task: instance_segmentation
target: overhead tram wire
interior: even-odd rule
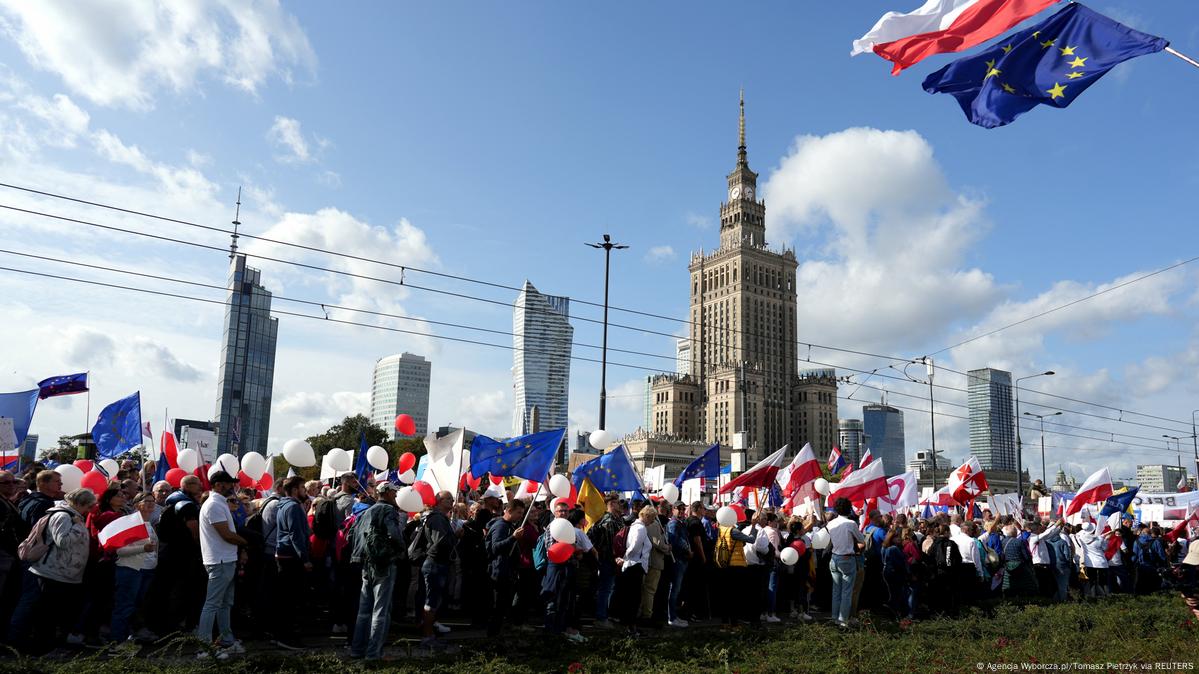
[[[188,285],[226,292],[228,287],[213,284],[151,274],[143,272],[108,267],[36,254],[0,249],[0,253],[20,256],[45,261],[98,270],[104,272],[116,273]],[[507,336],[515,336],[511,332],[419,318],[366,309],[336,305],[324,302],[278,296],[274,296],[277,300],[297,303],[319,307],[326,312],[330,309],[364,313],[370,315],[426,323],[435,325],[479,331]],[[1071,434],[1062,434],[1091,440],[1115,443],[1114,436],[1118,435],[1140,439],[1156,441],[1156,438],[1119,434],[1104,430],[1071,425],[1058,422],[1049,422],[1062,427],[1107,435],[1113,439],[1093,438]],[[628,350],[619,350],[628,354],[670,360],[671,356]],[[922,396],[899,391],[889,390],[896,395],[924,399]],[[968,405],[942,400],[940,404],[968,409]],[[889,391],[863,382],[858,385],[859,389],[863,387],[879,391]],[[572,341],[571,346],[598,349],[597,346]],[[657,369],[638,365],[620,364],[626,367],[635,367],[649,371],[657,371]],[[830,363],[818,363],[832,367],[841,367]],[[132,288],[110,284],[101,284],[113,287]],[[851,396],[841,396],[847,401],[854,400]],[[68,280],[78,280],[67,277],[51,276]],[[172,297],[185,297],[170,293],[166,294]],[[201,298],[189,298],[201,301],[208,301]],[[1135,445],[1135,443],[1123,443],[1127,445]],[[431,336],[425,333],[413,333]]]
[[[373,259],[270,238],[241,233],[240,236],[328,255],[377,264],[415,272],[517,292],[523,290],[513,286]],[[231,234],[232,230],[135,210],[0,182],[0,187],[8,188],[167,222],[193,227],[224,234]],[[3,204],[0,207],[32,215],[49,218],[196,247],[226,252],[228,248],[208,245],[59,215]],[[1076,410],[1064,410],[1073,413],[1086,415],[1101,419],[1178,432],[1180,429],[1141,424],[1122,419],[1124,413],[1186,426],[1190,423],[1112,406],[1029,389],[1023,389],[1033,394],[1067,400],[1080,404],[1107,409],[1120,413],[1120,419],[1113,419]],[[301,262],[248,253],[249,257],[330,273],[379,282],[430,290],[399,281],[328,268]],[[795,345],[846,353],[899,362],[913,362],[912,358],[885,355],[800,341],[796,339]],[[692,321],[612,305],[611,309],[654,318],[693,325]],[[634,330],[648,334],[656,334],[677,339],[677,335],[622,324],[608,323],[612,327]],[[727,327],[724,332],[744,335],[750,337],[766,337],[760,334]],[[1197,257],[1120,285],[1122,286],[1198,259]],[[598,307],[603,305],[594,302],[572,298],[573,302]],[[945,371],[967,377],[967,373],[941,366],[936,366]],[[576,316],[577,320],[599,323],[598,319],[592,319]],[[471,299],[481,299],[465,295],[459,295]],[[942,385],[934,385],[940,388],[952,388]],[[954,347],[947,347],[938,353]]]
[[[531,349],[443,335],[436,335],[393,327],[301,313],[272,309],[273,315],[296,317],[348,326],[374,329],[465,344],[533,353],[547,353],[538,349]],[[121,290],[230,307],[230,302],[126,285],[109,283],[88,279],[83,279],[62,275],[0,266],[0,270],[106,288]],[[618,362],[611,362],[615,366],[644,371],[657,372],[657,368]],[[1107,440],[1048,430],[1047,433],[1096,441]],[[935,416],[965,420],[969,418],[933,410]],[[596,363],[597,359],[571,355],[572,360]],[[1124,445],[1159,451],[1168,451],[1161,448],[1124,443]],[[897,408],[925,413],[929,411],[898,405],[892,405]],[[841,399],[850,400],[845,396],[837,396]],[[164,277],[151,277],[178,281]],[[224,291],[228,288],[217,287]],[[148,277],[152,276],[133,272]],[[214,286],[196,283],[197,285]],[[196,282],[179,281],[185,283]]]

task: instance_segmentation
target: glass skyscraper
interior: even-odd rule
[[[266,456],[268,439],[278,327],[278,319],[270,317],[271,295],[260,283],[260,271],[247,267],[245,255],[235,255],[231,264],[218,383],[216,410],[218,426],[217,453],[231,453],[239,456],[253,450]]]
[[[513,371],[514,407],[512,435],[522,435],[532,431],[530,411],[535,405],[538,409],[540,430],[544,431],[567,427],[568,420],[568,401],[571,347],[573,329],[569,321],[569,298],[541,294],[527,279],[513,307],[513,330],[514,360]]]
[[[1013,409],[1011,373],[991,368],[969,370],[968,381],[969,435],[971,452],[983,469],[1016,471],[1016,448]]]
[[[838,424],[838,443],[842,455],[856,470],[865,451],[870,446],[871,438],[864,432],[863,421],[856,419],[839,419]]]
[[[400,414],[408,414],[413,418],[416,428],[416,437],[424,437],[428,432],[428,421],[431,363],[421,356],[405,352],[379,359],[374,369],[372,385],[370,421],[388,432],[389,437],[395,437],[394,419]]]
[[[905,472],[906,458],[903,414],[901,410],[884,404],[870,404],[862,406],[864,431],[870,439],[870,449],[874,458],[883,462],[886,474],[892,476]]]

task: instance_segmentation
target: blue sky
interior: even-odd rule
[[[1189,197],[1199,185],[1193,126],[1197,70],[1168,55],[1151,55],[1121,66],[1066,110],[1038,109],[1007,128],[986,130],[968,125],[952,100],[923,93],[921,80],[951,57],[934,57],[896,78],[876,56],[848,57],[850,45],[885,11],[916,6],[871,0],[817,7],[814,3],[443,3],[301,4],[199,2],[164,6],[0,2],[0,180],[224,227],[241,184],[245,231],[516,286],[528,277],[543,291],[596,301],[602,293],[602,259],[583,244],[607,232],[632,247],[613,258],[612,303],[681,318],[687,301],[686,262],[691,251],[716,246],[718,208],[735,158],[737,91],[745,87],[750,164],[761,175],[771,242],[795,248],[801,259],[799,339],[888,355],[916,356],[1196,254]],[[212,416],[221,319],[219,308],[2,274],[0,305],[26,329],[7,335],[13,364],[0,373],[0,386],[17,391],[50,374],[91,368],[95,405],[141,388],[149,419]],[[1196,270],[1186,266],[944,355],[959,370],[989,365],[1025,373],[1055,368],[1060,375],[1030,383],[1047,391],[1181,420],[1199,405]],[[434,360],[433,423],[469,423],[485,432],[506,433],[511,415],[510,352],[283,318],[271,443],[319,431],[343,415],[366,409],[373,360],[405,349]],[[10,249],[217,283],[225,278],[225,256],[5,212]],[[281,295],[508,330],[512,321],[506,308],[265,264],[268,285]],[[1092,7],[1199,55],[1199,26],[1182,0],[1146,4],[1125,0]],[[1108,461],[1117,476],[1131,476],[1136,464],[1175,460],[1173,453],[1051,435],[1055,458],[1079,477]],[[224,246],[224,237],[0,189],[0,201]],[[641,370],[609,369],[611,428],[628,432],[641,422]],[[597,416],[598,366],[577,362],[572,371],[571,423],[592,428]],[[82,400],[63,399],[43,404],[32,429],[48,440],[86,425]],[[1029,396],[1026,404],[1067,410],[1064,423],[1153,438],[1181,431],[1109,423],[1073,413],[1085,406]],[[614,329],[612,346],[673,356],[670,339]],[[511,303],[515,293],[413,274],[407,280]],[[955,459],[965,457],[965,423],[938,420],[938,443]],[[886,362],[823,350],[813,358],[870,371]],[[926,415],[907,413],[909,452],[927,444]],[[682,324],[617,314],[614,319],[662,332],[681,332]],[[394,270],[333,259],[337,268],[392,277]],[[597,326],[575,321],[576,342],[599,343]],[[613,354],[610,359],[668,369],[671,361]],[[322,257],[272,249],[268,253],[321,265]],[[895,392],[924,393],[919,386],[887,380]],[[425,327],[434,334],[481,338],[477,333]],[[33,268],[31,261],[2,255],[5,266]],[[842,400],[842,417],[859,416],[855,402]],[[598,317],[598,310],[575,303],[575,315]],[[77,269],[76,275],[112,281],[112,275]],[[895,395],[891,402],[921,408],[924,402]],[[964,395],[944,391],[945,403],[965,403]]]

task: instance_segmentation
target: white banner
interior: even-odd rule
[[[11,451],[16,449],[16,436],[15,432],[14,419],[7,417],[0,417],[0,451]]]
[[[432,486],[435,493],[443,491],[457,492],[461,477],[467,467],[463,459],[463,447],[464,429],[459,429],[441,438],[437,438],[431,435],[424,439],[428,460],[423,479]]]
[[[184,443],[185,447],[195,449],[201,456],[201,465],[214,463],[217,458],[217,448],[216,435],[211,431],[183,426]]]
[[[887,479],[888,487],[888,494],[878,498],[878,510],[882,513],[892,512],[917,505],[917,483],[915,471],[910,471]]]
[[[645,487],[645,491],[656,491],[660,489],[664,483],[665,479],[665,463],[651,468],[646,469],[643,475],[643,482]]]
[[[1053,500],[1052,495],[1038,498],[1038,515],[1041,517],[1049,517],[1053,515]]]
[[[680,497],[682,501],[690,506],[690,504],[701,499],[703,491],[700,483],[702,478],[692,478],[683,482],[680,491]]]
[[[989,507],[994,515],[998,516],[1009,515],[1022,515],[1021,502],[1020,494],[993,494],[988,497],[988,501]]]

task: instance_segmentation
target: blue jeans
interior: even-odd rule
[[[29,564],[25,562],[20,562],[20,572],[22,576],[22,589],[20,597],[13,612],[7,634],[7,645],[18,646],[26,642],[30,634],[35,614],[35,610],[41,595],[38,577],[29,571]],[[18,572],[16,566],[10,573]]]
[[[236,640],[231,630],[230,616],[234,598],[234,580],[236,572],[236,561],[213,565],[204,565],[207,572],[207,590],[196,633],[197,638],[208,644],[212,638],[214,619],[219,630],[219,640],[222,645],[230,645]]]
[[[117,566],[115,570],[115,581],[114,606],[110,628],[110,640],[117,643],[121,643],[128,639],[130,630],[129,626],[131,617],[141,603],[154,575],[154,569],[146,570]]]
[[[766,599],[766,612],[771,615],[775,614],[776,610],[778,589],[780,581],[780,571],[779,566],[775,565],[770,568],[768,573]]]
[[[595,617],[597,621],[607,620],[609,615],[609,604],[615,588],[617,573],[614,562],[609,560],[600,561],[596,596]]]
[[[424,603],[424,610],[432,612],[436,612],[444,601],[450,565],[437,563],[430,558],[426,558],[422,565],[421,569],[425,592]]]
[[[678,613],[679,601],[685,573],[689,564],[689,560],[675,560],[670,584],[667,608],[668,620],[672,621],[678,619]]]
[[[386,641],[391,619],[391,605],[397,569],[392,564],[385,575],[370,579],[363,577],[358,608],[350,650],[351,657],[380,658]]]
[[[852,604],[853,590],[858,570],[857,557],[853,555],[833,555],[830,564],[830,574],[832,578],[831,613],[835,621],[842,623],[847,623],[852,611]]]

